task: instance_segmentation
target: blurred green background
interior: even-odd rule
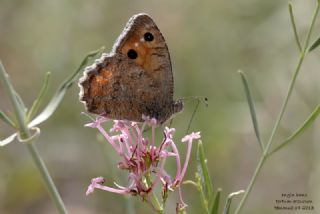
[[[231,0],[217,1],[166,0],[162,1],[110,1],[104,0],[80,1],[38,1],[32,0],[20,1],[0,0],[0,57],[16,88],[29,107],[37,95],[46,72],[52,71],[50,96],[67,76],[74,71],[87,52],[105,45],[108,52],[130,16],[140,12],[149,13],[162,31],[170,50],[175,80],[175,97],[206,96],[209,100],[209,106],[200,105],[190,130],[201,132],[211,174],[215,187],[223,187],[223,199],[231,192],[246,188],[258,161],[260,151],[254,135],[248,108],[240,78],[236,71],[240,68],[247,74],[256,104],[258,117],[263,138],[268,138],[298,59],[298,53],[291,28],[286,1]],[[78,99],[79,88],[75,85],[67,94],[54,116],[40,126],[42,133],[36,144],[52,175],[70,213],[151,213],[151,209],[138,198],[127,199],[116,194],[100,191],[86,197],[85,192],[92,177],[105,176],[110,186],[114,180],[126,185],[125,173],[120,172],[115,165],[119,161],[109,145],[97,141],[97,130],[82,127],[89,119],[80,114],[85,109]],[[292,145],[274,155],[265,165],[242,213],[282,213],[274,210],[275,200],[281,199],[281,193],[307,193],[316,209],[315,214],[320,212],[319,120]],[[30,155],[22,144],[15,142],[0,149],[0,213],[56,213]],[[320,48],[307,57],[277,137],[278,142],[297,128],[319,102],[320,94]],[[315,7],[315,1],[293,1],[299,35],[305,35]],[[186,130],[195,102],[185,103],[185,110],[176,117],[173,125],[177,130],[176,141],[184,154],[186,146],[178,143]],[[183,191],[189,213],[202,213],[199,195],[193,186],[184,186]],[[0,85],[0,110],[10,111],[11,106]],[[193,179],[196,167],[194,147],[186,179]],[[1,140],[14,131],[1,122],[0,127]],[[177,195],[172,194],[167,205],[167,213],[173,213]],[[319,20],[315,26],[315,35],[320,35]],[[233,201],[232,208],[238,203],[238,199]]]

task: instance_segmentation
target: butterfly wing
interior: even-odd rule
[[[160,31],[152,19],[146,14],[141,13],[133,16],[129,21],[113,47],[113,52],[122,54],[132,58],[132,60],[143,68],[147,75],[156,81],[159,88],[168,100],[172,101],[173,97],[173,78],[172,69],[169,51],[164,38]],[[133,54],[133,57],[129,54]]]
[[[80,94],[80,100],[84,102],[87,111],[113,119],[137,121],[142,121],[141,114],[142,116],[143,111],[146,115],[147,111],[144,105],[136,101],[142,97],[149,96],[145,93],[147,89],[149,94],[152,90],[151,86],[146,87],[144,83],[153,81],[145,75],[141,67],[123,55],[111,54],[105,54],[91,66],[87,67],[82,78],[80,79],[79,84],[81,89]]]
[[[114,119],[123,119],[137,121],[142,121],[142,114],[156,118],[159,123],[163,123],[175,113],[182,110],[182,103],[173,101],[173,77],[169,52],[163,36],[151,18],[145,14],[137,14],[130,19],[125,28],[117,40],[110,54],[105,55],[92,66],[86,69],[85,75],[80,81],[81,90],[80,99],[85,102],[88,111]]]

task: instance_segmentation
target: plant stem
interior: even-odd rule
[[[55,185],[43,160],[39,154],[37,149],[34,144],[32,142],[28,143],[27,142],[27,147],[41,175],[49,194],[55,205],[60,214],[66,214],[68,213],[63,202],[59,193]]]
[[[21,110],[17,99],[16,98],[15,92],[11,83],[10,84],[9,76],[6,72],[3,66],[1,60],[0,63],[0,79],[6,92],[7,93],[9,98],[12,103],[14,112],[16,116],[17,120],[18,127],[21,133],[22,132],[27,133],[28,131],[28,129],[25,124],[25,113]]]
[[[55,205],[60,214],[67,214],[67,211],[61,198],[46,167],[35,146],[33,143],[33,139],[30,142],[26,143],[28,149],[41,175],[49,194]],[[0,79],[7,94],[13,106],[14,112],[16,116],[18,124],[20,137],[23,139],[28,139],[31,135],[30,131],[27,126],[25,119],[25,112],[20,107],[18,102],[16,98],[14,89],[9,79],[9,75],[6,73],[4,67],[0,61]]]
[[[285,112],[289,99],[291,95],[298,75],[306,54],[306,51],[308,48],[309,43],[311,34],[314,27],[315,21],[317,17],[319,10],[319,2],[318,0],[316,9],[307,35],[303,50],[300,54],[300,57],[293,76],[288,88],[287,94],[284,101],[279,114],[276,121],[267,144],[260,159],[248,186],[243,197],[242,198],[235,212],[235,214],[239,213],[243,207],[251,191],[262,168],[262,167],[269,156],[268,154],[269,150],[270,147],[278,130],[281,121]]]
[[[291,23],[293,30],[295,38],[295,40],[297,44],[298,48],[301,53],[302,49],[299,38],[297,31],[295,22],[293,12],[292,4],[290,1],[289,5],[288,5]]]
[[[317,4],[316,10],[313,17],[312,22],[309,29],[305,43],[303,50],[300,54],[299,62],[298,63],[291,81],[289,86],[288,91],[283,104],[280,112],[277,119],[271,134],[265,150],[265,153],[267,153],[273,141],[275,135],[278,130],[278,128],[285,112],[289,99],[291,96],[295,83],[306,54],[306,50],[307,50],[309,44],[310,38],[315,22],[317,16],[319,11],[319,4]]]
[[[163,207],[158,200],[158,199],[155,194],[153,190],[152,192],[151,190],[150,195],[151,202],[155,209],[157,213],[162,214],[163,212]],[[147,185],[148,185],[149,188],[152,184],[151,178],[149,173],[148,172],[145,176]]]
[[[260,157],[260,159],[252,177],[244,194],[244,195],[241,200],[235,212],[235,214],[238,214],[241,210],[245,203],[254,185],[256,181],[257,176],[259,173],[263,165],[266,158],[265,154]]]

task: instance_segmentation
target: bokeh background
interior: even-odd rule
[[[32,0],[20,1],[0,0],[0,57],[15,86],[29,108],[37,95],[46,72],[53,72],[47,102],[61,82],[76,69],[86,53],[105,45],[108,52],[130,16],[140,12],[146,12],[152,16],[165,37],[170,50],[175,80],[175,97],[206,96],[209,100],[208,108],[201,104],[190,129],[201,132],[210,171],[215,186],[223,189],[223,199],[231,192],[246,188],[261,154],[253,131],[248,106],[237,69],[241,69],[246,73],[252,89],[263,139],[267,139],[278,113],[292,74],[298,60],[298,53],[291,28],[286,1],[233,0],[219,1],[195,1],[187,0],[169,1],[110,1],[104,0],[80,1],[38,1]],[[89,119],[80,114],[85,109],[78,99],[79,88],[74,85],[52,117],[40,126],[42,133],[36,144],[52,175],[70,213],[151,213],[151,209],[138,198],[128,198],[99,190],[86,198],[85,191],[92,177],[105,176],[111,185],[114,180],[126,185],[126,175],[117,169],[117,158],[109,145],[100,141],[96,130],[82,127]],[[282,193],[306,193],[317,210],[311,213],[320,213],[320,191],[319,120],[293,144],[274,155],[265,165],[242,213],[282,213],[274,210],[275,200],[280,199]],[[17,141],[0,149],[0,213],[56,213],[34,164],[25,146]],[[277,137],[276,143],[286,137],[300,125],[320,100],[320,48],[307,57]],[[293,1],[298,30],[301,37],[305,35],[315,7],[315,1]],[[178,143],[186,130],[195,102],[190,101],[185,103],[185,110],[175,118],[173,125],[177,130],[176,141],[184,155],[185,145]],[[193,186],[185,186],[183,190],[189,213],[202,213],[199,195]],[[11,110],[11,106],[0,85],[0,109],[7,112]],[[195,146],[186,179],[193,179],[196,168]],[[0,127],[0,138],[4,138],[14,131],[1,122]],[[173,213],[177,194],[172,194],[167,205],[167,213]],[[320,33],[320,24],[318,20],[312,42]],[[232,205],[233,210],[240,199],[235,199]]]

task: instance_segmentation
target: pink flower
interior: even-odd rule
[[[91,184],[88,187],[87,192],[86,190],[86,195],[88,195],[94,192],[94,189],[101,189],[107,191],[116,193],[121,194],[125,194],[129,192],[131,190],[124,188],[120,188],[118,189],[105,186],[101,185],[105,182],[105,179],[102,177],[96,177],[98,178],[94,178],[91,180]]]
[[[184,166],[180,173],[176,178],[176,183],[177,183],[181,182],[186,172],[188,164],[190,157],[192,146],[192,144],[193,140],[198,139],[200,139],[200,132],[192,132],[191,134],[187,135],[186,136],[182,138],[182,142],[188,142],[188,145],[186,157],[185,161]]]
[[[116,188],[112,187],[104,186],[104,177],[93,178],[87,190],[86,195],[93,193],[95,189],[99,189],[115,193],[122,194],[138,195],[147,201],[151,202],[150,198],[153,194],[148,193],[153,192],[157,184],[162,185],[162,198],[164,202],[168,194],[178,188],[180,197],[179,208],[187,206],[182,199],[181,189],[180,184],[186,172],[190,156],[192,145],[192,141],[200,138],[200,132],[192,133],[183,138],[181,142],[188,142],[188,148],[183,168],[181,169],[180,157],[178,149],[173,139],[175,131],[174,128],[165,127],[164,131],[164,138],[158,146],[155,141],[155,129],[157,125],[157,121],[153,118],[143,116],[145,122],[141,127],[136,123],[128,121],[123,121],[115,120],[112,128],[107,132],[101,125],[108,120],[98,116],[95,121],[86,125],[88,127],[97,128],[121,158],[121,160],[118,164],[119,169],[128,171],[128,179],[129,183],[126,188],[116,184]],[[176,166],[176,173],[174,179],[165,171],[166,158],[175,158]],[[143,137],[143,130],[145,126],[151,127],[151,139]]]
[[[175,132],[175,130],[176,129],[172,128],[165,127],[164,133],[166,138],[167,139],[173,140],[172,139]]]
[[[155,118],[150,118],[149,116],[143,115],[142,114],[142,118],[145,122],[147,124],[150,126],[154,126],[157,125],[157,122]]]
[[[91,123],[85,124],[85,128],[86,127],[96,128],[101,125],[101,123],[103,123],[107,121],[108,121],[108,119],[101,116],[97,116],[96,120],[95,121]]]
[[[196,139],[200,139],[201,138],[200,133],[201,132],[195,132],[197,133],[193,132],[190,134],[185,136],[182,140],[182,142],[186,142],[186,141],[190,142],[191,140],[191,142]]]

